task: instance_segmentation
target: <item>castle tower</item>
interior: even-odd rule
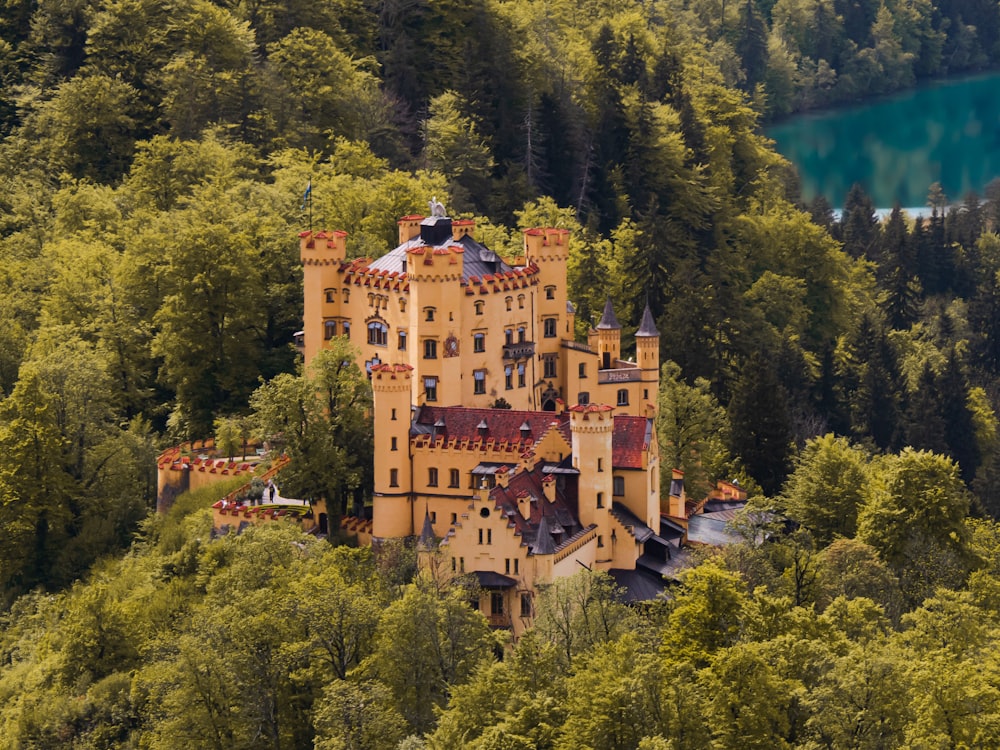
[[[574,336],[572,316],[568,313],[568,299],[566,273],[569,257],[569,231],[565,229],[525,229],[524,236],[525,262],[538,268],[538,285],[532,289],[531,309],[533,313],[532,328],[532,339],[536,344],[536,355],[558,357],[562,340],[572,340]]]
[[[578,513],[581,525],[596,524],[598,536],[596,563],[610,565],[613,552],[610,539],[611,521],[609,514],[613,495],[612,446],[614,425],[613,408],[607,404],[574,405],[569,411],[572,446],[573,466],[579,471],[578,500]]]
[[[299,234],[300,242],[300,258],[303,264],[304,316],[303,341],[305,362],[309,363],[322,347],[326,337],[326,328],[328,324],[336,325],[336,317],[344,316],[341,285],[342,277],[341,266],[346,257],[346,231],[316,232],[305,231]]]
[[[419,225],[419,244],[408,250],[406,270],[409,287],[409,330],[417,335],[410,345],[409,359],[416,369],[415,387],[412,394],[413,404],[436,403],[442,405],[458,405],[461,393],[462,363],[462,320],[456,300],[460,300],[464,247],[454,242],[452,220],[444,215],[434,215],[421,221]]]
[[[415,533],[411,504],[412,480],[412,461],[410,453],[409,436],[411,417],[412,368],[408,365],[381,364],[371,368],[374,409],[374,429],[380,447],[375,451],[374,472],[374,509],[373,536],[377,538],[395,538],[409,536]]]
[[[647,301],[639,328],[635,333],[636,356],[637,363],[642,372],[641,379],[643,386],[643,401],[656,404],[659,387],[659,346],[660,336]]]
[[[597,337],[597,346],[599,357],[599,368],[604,369],[610,369],[614,367],[616,362],[621,356],[621,326],[616,317],[610,296],[606,302],[601,320],[596,327]]]

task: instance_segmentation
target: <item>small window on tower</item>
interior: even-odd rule
[[[337,333],[337,325],[336,321],[325,321],[324,326],[324,339],[329,340],[335,337]]]

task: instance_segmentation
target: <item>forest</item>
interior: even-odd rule
[[[931,216],[914,221],[897,211],[882,223],[861,187],[853,188],[837,216],[821,201],[803,205],[794,172],[760,132],[769,118],[904,88],[923,78],[996,66],[1000,6],[975,0],[897,1],[535,0],[250,0],[6,0],[0,21],[0,485],[0,747],[618,748],[1000,746],[1000,682],[997,661],[1000,512],[1000,187],[961,197],[927,186]],[[389,548],[380,556],[271,529],[212,541],[207,496],[182,497],[169,515],[152,515],[157,450],[188,438],[269,433],[294,409],[300,417],[285,447],[300,460],[289,478],[302,492],[362,497],[370,485],[365,380],[335,367],[301,371],[292,341],[303,314],[296,234],[311,227],[348,230],[349,253],[377,257],[395,245],[397,217],[421,211],[437,195],[456,218],[476,218],[478,238],[499,253],[515,254],[526,226],[571,228],[570,284],[582,336],[610,294],[621,322],[634,327],[647,300],[663,336],[659,429],[663,466],[684,469],[689,496],[698,497],[715,477],[739,478],[755,497],[736,546],[702,555],[665,601],[625,608],[605,577],[583,574],[544,593],[533,633],[513,646],[465,604],[469,592],[416,573],[410,550]],[[334,420],[308,397],[318,388],[343,400]],[[767,525],[777,513],[796,530]]]

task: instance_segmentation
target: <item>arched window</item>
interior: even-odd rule
[[[526,329],[523,325],[518,327],[517,332],[517,337],[518,343],[524,343],[526,340]]]
[[[524,309],[525,295],[521,294],[519,294],[517,300],[518,298],[518,303],[519,309]]]
[[[484,302],[480,300],[474,303],[475,315],[484,315]]]
[[[512,308],[513,298],[509,296],[505,298],[505,302],[506,310],[511,312]]]
[[[556,286],[546,286],[545,289],[545,298],[548,300],[552,300],[555,298],[555,294]]]
[[[368,324],[368,343],[372,345],[383,346],[387,346],[387,335],[388,329],[385,324],[377,321],[374,321]]]
[[[336,289],[325,289],[325,302],[332,303],[336,301]]]

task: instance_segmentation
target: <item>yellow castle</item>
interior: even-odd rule
[[[346,259],[345,232],[305,232],[299,235],[305,294],[303,345],[307,363],[333,336],[346,336],[360,351],[358,364],[370,374],[374,394],[375,470],[373,534],[376,539],[418,537],[423,562],[451,575],[476,574],[482,589],[481,607],[495,625],[513,628],[516,635],[531,623],[536,586],[586,567],[607,570],[635,596],[655,591],[684,532],[684,499],[680,481],[673,481],[662,502],[654,416],[659,374],[659,334],[647,307],[635,335],[636,362],[621,359],[621,328],[610,300],[586,344],[573,341],[574,308],[567,296],[568,230],[532,228],[524,232],[524,256],[507,261],[475,240],[475,222],[451,220],[434,200],[431,217],[407,216],[399,221],[399,246],[378,260]]]

